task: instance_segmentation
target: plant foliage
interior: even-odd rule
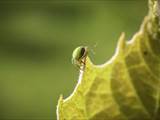
[[[82,72],[80,72],[79,80],[77,85],[73,93],[66,99],[64,101],[62,96],[60,97],[57,108],[57,115],[58,119],[63,120],[160,120],[160,50],[159,13],[159,0],[149,0],[149,6],[150,10],[148,15],[144,20],[139,31],[133,37],[128,43],[125,39],[125,35],[123,32],[119,40],[117,49],[115,54],[111,60],[103,65],[95,65],[90,61],[89,57],[87,57],[85,70]]]

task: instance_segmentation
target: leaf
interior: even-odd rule
[[[150,14],[145,18],[143,23],[139,32],[135,34],[131,41],[126,42],[124,33],[121,34],[116,52],[112,59],[103,65],[94,65],[87,56],[85,69],[83,72],[81,71],[77,85],[73,93],[66,100],[61,96],[58,103],[57,110],[57,115],[58,119],[63,120],[160,120],[160,40],[158,28],[158,24],[155,12],[152,14],[152,8]],[[155,2],[157,0],[151,0],[151,3]]]

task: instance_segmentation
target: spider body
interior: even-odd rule
[[[85,63],[86,57],[88,54],[88,47],[86,46],[81,46],[77,47],[73,52],[72,57],[72,64],[79,68],[80,70],[83,66],[83,69],[85,67]]]

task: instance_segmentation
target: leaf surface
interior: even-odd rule
[[[140,30],[133,37],[129,42],[126,42],[124,33],[120,36],[115,55],[113,56],[111,60],[102,65],[94,65],[87,56],[85,70],[80,72],[79,79],[76,87],[73,93],[66,99],[61,96],[58,103],[57,110],[57,115],[58,119],[63,120],[160,120],[160,39],[158,29],[160,27],[153,27],[158,25],[155,16],[149,15],[144,20]]]

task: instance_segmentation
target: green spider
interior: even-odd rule
[[[79,68],[81,70],[83,70],[85,66],[86,58],[88,54],[88,47],[86,46],[80,46],[74,49],[76,50],[73,51],[72,58],[72,64]]]

